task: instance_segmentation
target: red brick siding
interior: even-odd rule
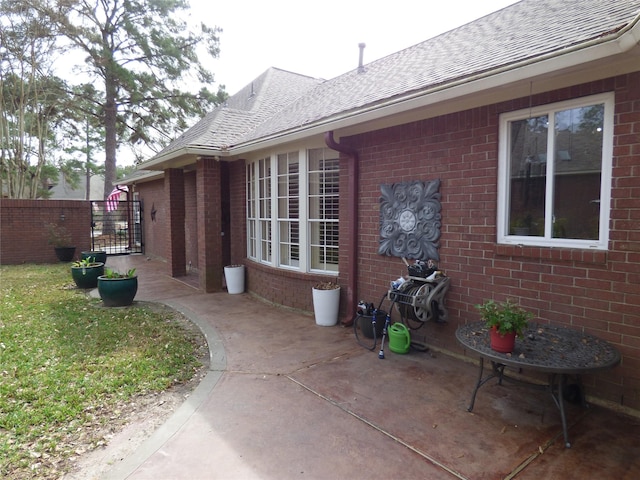
[[[640,161],[640,73],[539,95],[533,98],[534,106],[616,89],[616,118],[614,146],[610,248],[608,252],[570,249],[496,245],[497,159],[498,114],[527,107],[530,100],[526,98],[360,135],[347,140],[360,152],[361,162],[359,237],[359,296],[372,301],[378,299],[391,280],[403,273],[401,260],[377,255],[379,216],[378,200],[380,184],[441,178],[442,210],[441,266],[452,278],[452,286],[447,299],[450,315],[449,325],[427,325],[429,341],[439,347],[458,350],[453,334],[460,323],[480,319],[473,306],[486,298],[516,297],[541,320],[585,329],[614,343],[623,353],[623,364],[612,372],[587,379],[602,397],[640,410],[640,336]]]
[[[196,180],[196,176],[195,172],[190,172],[184,174],[185,192],[185,257],[187,265],[187,269],[191,268],[198,269],[198,256],[197,215]]]
[[[230,192],[231,226],[231,264],[238,264],[245,263],[247,253],[246,228],[246,170],[244,161],[239,161],[229,164]]]
[[[46,225],[52,223],[62,225],[71,233],[76,251],[76,257],[80,258],[80,252],[91,249],[91,207],[90,202],[61,200],[35,200],[1,199],[0,204],[0,264],[45,263],[53,263],[58,261],[52,246],[48,244]],[[60,219],[64,214],[64,222]]]
[[[165,171],[165,192],[168,201],[171,207],[168,211],[167,233],[168,239],[168,259],[170,276],[183,276],[186,274],[185,245],[185,187],[184,174],[181,169],[169,169]]]
[[[221,290],[223,273],[221,229],[220,188],[221,175],[220,162],[210,158],[198,160],[196,178],[197,202],[197,230],[198,234],[199,256],[198,262],[199,268],[200,287],[208,292]]]

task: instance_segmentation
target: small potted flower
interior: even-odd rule
[[[340,296],[340,286],[332,281],[318,282],[312,289],[314,312],[316,324],[322,326],[332,326],[337,324],[338,319]]]
[[[71,270],[72,277],[78,288],[87,289],[97,287],[98,279],[99,276],[104,274],[104,263],[95,261],[93,257],[88,258],[83,258],[72,263]]]
[[[533,315],[512,301],[508,300],[501,303],[497,303],[493,300],[489,300],[480,305],[476,305],[476,309],[480,311],[482,318],[485,322],[486,327],[490,329],[491,348],[496,351],[502,353],[510,353],[514,350],[516,336],[522,335],[523,331],[528,327],[528,323]]]

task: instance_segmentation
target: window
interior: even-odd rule
[[[311,269],[321,271],[332,271],[337,272],[338,262],[339,196],[339,159],[331,150],[325,149],[309,150],[309,214]]]
[[[567,102],[503,114],[500,119],[499,185],[498,194],[498,242],[513,243],[529,245],[606,249],[608,240],[613,124],[613,94],[603,94]]]
[[[282,266],[299,267],[300,254],[299,250],[300,246],[299,218],[300,210],[299,168],[298,152],[277,155],[278,173],[278,225],[280,252],[279,264]]]
[[[272,256],[271,193],[272,189],[271,180],[271,158],[264,158],[247,165],[247,251],[248,257],[267,263],[271,262]]]
[[[260,262],[283,268],[311,272],[338,273],[339,169],[338,154],[329,149],[321,148],[280,153],[247,164],[247,251],[248,257]]]

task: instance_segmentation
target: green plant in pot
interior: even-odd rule
[[[529,213],[520,216],[514,219],[511,224],[511,234],[518,235],[527,236],[532,234],[533,228],[533,216]]]
[[[86,289],[97,287],[98,279],[99,276],[104,274],[104,263],[95,261],[93,257],[75,261],[72,263],[71,270],[72,277],[78,288]]]
[[[476,305],[476,309],[480,311],[482,319],[485,323],[486,327],[490,329],[491,347],[494,350],[503,353],[509,353],[513,351],[516,336],[521,335],[528,326],[529,322],[533,315],[508,298],[508,301],[498,303],[493,300],[489,300],[480,305]]]
[[[96,262],[101,262],[106,265],[107,256],[107,252],[102,250],[92,250],[90,251],[82,251],[81,254],[81,259],[92,258]]]
[[[72,236],[68,230],[64,226],[52,223],[46,225],[48,243],[54,247],[54,250],[58,259],[63,262],[68,262],[72,260],[75,253],[76,248],[73,244]]]
[[[98,291],[104,306],[113,307],[127,306],[132,304],[138,289],[138,279],[136,273],[136,269],[130,269],[125,272],[119,272],[113,269],[105,268],[104,275],[98,276]]]

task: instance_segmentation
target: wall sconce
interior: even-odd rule
[[[65,215],[63,210],[62,210],[60,215],[60,219],[61,221],[65,221]]]

